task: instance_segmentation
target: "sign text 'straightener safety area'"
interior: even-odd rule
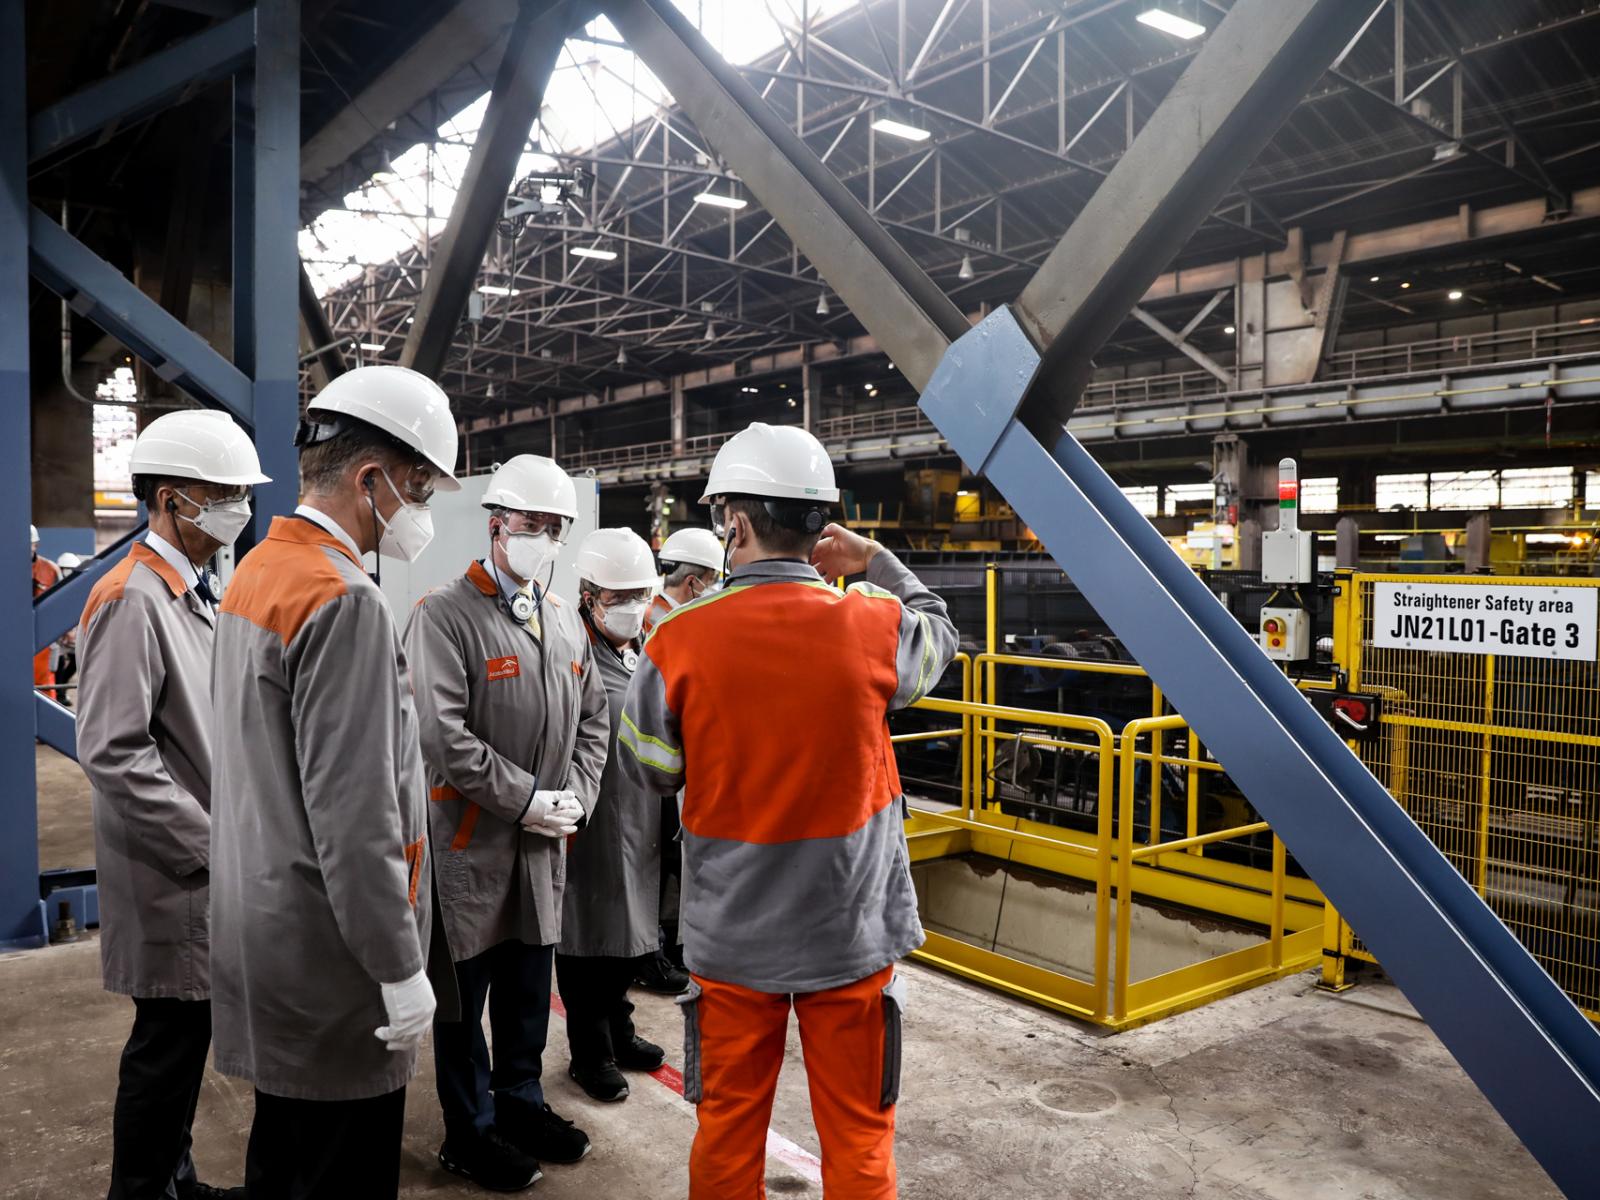
[[[1597,589],[1592,587],[1457,584],[1432,582],[1374,582],[1372,643],[1378,647],[1476,653],[1552,659],[1594,661],[1597,655]]]

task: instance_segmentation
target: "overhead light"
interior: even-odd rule
[[[915,142],[927,140],[931,135],[931,131],[891,119],[880,117],[872,122],[872,130]]]
[[[789,408],[793,408],[797,407],[797,401],[792,397],[787,398],[787,405]]]
[[[714,322],[708,319],[702,340],[709,342],[714,340],[715,336]]]
[[[745,385],[740,388],[741,393],[750,394],[754,394],[758,393],[758,387],[749,385]]]
[[[1432,161],[1437,162],[1453,159],[1461,154],[1461,145],[1457,142],[1452,141],[1442,143],[1436,146],[1433,151]]]
[[[476,288],[480,294],[492,296],[513,297],[520,294],[518,290],[504,285],[486,284],[481,284]]]
[[[741,210],[747,207],[748,201],[744,198],[728,195],[723,195],[708,191],[697,194],[694,198],[694,202],[732,210]]]
[[[1400,285],[1401,289],[1408,289],[1413,285],[1408,281],[1403,281]]]
[[[1232,335],[1236,333],[1236,327],[1232,324],[1225,326],[1224,333],[1228,335]]]
[[[964,254],[958,272],[958,279],[963,280],[971,280],[975,274],[971,261],[970,254]]]
[[[819,293],[819,297],[815,311],[818,316],[828,316],[830,311],[826,291]]]
[[[958,489],[955,494],[959,497],[965,497],[971,494],[968,489]]]
[[[619,346],[615,361],[616,366],[623,366],[627,365],[628,360],[625,347]]]
[[[372,180],[381,184],[395,181],[398,177],[393,166],[390,153],[386,147],[381,152],[378,166],[372,176]]]
[[[1192,40],[1206,33],[1206,26],[1159,8],[1153,8],[1145,11],[1137,15],[1136,20],[1140,23],[1184,40]]]
[[[1452,290],[1448,292],[1448,299],[1454,301],[1462,299],[1463,295],[1463,292],[1459,290]]]
[[[574,256],[604,261],[612,261],[618,257],[617,252],[596,247],[575,247],[570,251]]]
[[[492,381],[486,385],[485,395],[487,399],[493,399],[495,395],[495,388]]]
[[[371,352],[383,352],[386,348],[384,344],[368,342],[362,342],[357,344],[360,349]]]
[[[876,387],[870,387],[867,393],[869,397],[876,397],[878,393]]]
[[[409,325],[414,324],[415,319],[414,316],[407,316],[405,319],[405,324]]]
[[[1369,283],[1376,283],[1380,282],[1381,277],[1378,275],[1372,275],[1369,279]]]

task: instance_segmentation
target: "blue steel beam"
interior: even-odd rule
[[[1589,1195],[1600,1163],[1600,1035],[1466,882],[1073,437],[1064,431],[1050,448],[1013,415],[1041,358],[1010,310],[1001,308],[954,344],[921,398],[921,407],[965,462],[989,478],[1166,695],[1414,1003],[1422,1016],[1559,1186],[1570,1196]]]
[[[38,900],[38,855],[32,671],[32,623],[22,618],[32,604],[28,515],[31,511],[28,240],[24,4],[0,2],[0,314],[0,412],[6,422],[0,448],[0,611],[13,614],[0,622],[0,822],[0,947],[42,944],[45,937]]]
[[[90,320],[151,366],[155,373],[201,401],[222,408],[246,425],[252,424],[251,386],[245,375],[103,259],[99,257],[38,208],[28,211],[26,231],[33,274],[49,289],[64,298],[77,314]],[[293,317],[293,291],[287,297]],[[293,271],[295,259],[291,249],[289,269]]]
[[[39,597],[32,605],[33,645],[36,650],[51,645],[69,630],[76,626],[86,605],[90,591],[102,576],[124,558],[133,544],[142,538],[148,525],[141,523],[105,550],[86,562],[72,575]]]
[[[28,160],[35,163],[91,136],[113,124],[128,124],[182,101],[199,89],[224,78],[249,62],[255,41],[255,11],[247,10],[39,111],[28,124]]]
[[[298,0],[260,0],[255,9],[257,48],[255,62],[235,75],[233,133],[233,315],[235,361],[253,400],[245,423],[251,427],[262,469],[273,481],[256,489],[253,522],[235,549],[240,556],[264,536],[273,516],[290,513],[297,502],[298,466],[293,440],[298,419],[299,281],[300,262],[297,243],[299,224],[300,64]]]

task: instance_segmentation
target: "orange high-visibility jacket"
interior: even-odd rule
[[[899,780],[886,715],[921,698],[935,685],[958,646],[945,605],[886,550],[872,559],[865,582],[840,593],[805,562],[773,560],[743,565],[719,591],[679,607],[658,621],[635,673],[618,734],[626,769],[664,794],[684,787],[682,924],[686,963],[698,975],[770,993],[812,992],[857,981],[904,956],[923,942],[903,828]]]

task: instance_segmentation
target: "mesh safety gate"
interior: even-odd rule
[[[1600,580],[1356,574],[1341,578],[1341,613],[1336,621],[1336,657],[1349,673],[1349,686],[1385,696],[1380,738],[1353,747],[1409,814],[1585,1013],[1600,1021],[1600,666],[1595,662],[1377,646],[1374,637],[1374,590],[1383,583],[1600,589]],[[1339,954],[1375,962],[1351,927],[1338,921],[1324,973],[1332,984],[1343,982]]]

